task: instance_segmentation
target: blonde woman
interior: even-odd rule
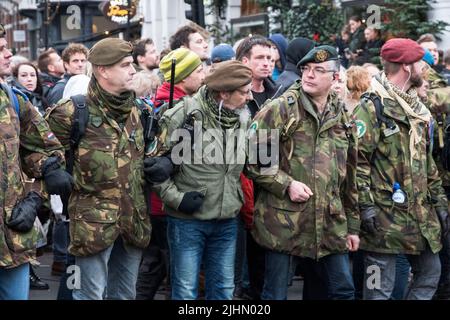
[[[347,79],[347,85],[348,93],[345,100],[345,104],[349,114],[352,114],[356,106],[359,102],[361,95],[370,87],[371,77],[368,71],[364,68],[360,66],[353,66],[348,69],[346,73]]]

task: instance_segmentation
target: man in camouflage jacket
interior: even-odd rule
[[[7,47],[3,26],[0,25],[0,151],[0,211],[0,300],[21,299],[28,299],[29,281],[29,262],[34,259],[37,239],[37,231],[33,226],[39,208],[46,195],[45,190],[41,186],[41,180],[36,180],[27,194],[25,190],[25,173],[28,177],[43,178],[49,183],[48,177],[59,171],[60,161],[64,159],[63,148],[35,107],[27,100],[25,95],[13,90],[1,80],[11,74],[10,62],[11,54]],[[56,170],[49,169],[47,164],[51,162]],[[69,182],[67,176],[65,182]]]
[[[249,165],[250,176],[260,188],[255,205],[254,227],[252,233],[256,241],[267,249],[264,289],[262,299],[286,299],[290,255],[302,257],[300,263],[305,271],[304,299],[354,299],[354,290],[347,250],[357,251],[359,243],[359,215],[357,207],[356,173],[354,165],[356,161],[356,136],[343,104],[330,89],[339,69],[336,50],[329,46],[320,46],[310,51],[299,63],[302,69],[302,83],[295,84],[280,97],[268,103],[256,116],[250,128],[250,134],[258,138],[258,146],[280,144],[280,163],[268,167],[262,163]],[[268,129],[280,132],[279,140],[265,140],[263,131]]]
[[[70,239],[69,252],[76,257],[76,265],[80,267],[81,280],[80,287],[73,290],[73,298],[77,300],[86,299],[103,299],[106,287],[106,299],[135,299],[135,287],[142,251],[149,243],[151,232],[150,220],[146,212],[146,205],[143,191],[144,179],[143,167],[144,155],[144,145],[143,130],[135,97],[131,90],[132,80],[135,70],[132,64],[132,45],[115,37],[99,41],[91,48],[88,59],[93,65],[93,76],[89,85],[86,100],[89,116],[85,132],[75,153],[73,173],[75,180],[75,186],[69,201]],[[70,99],[61,102],[48,113],[47,118],[50,126],[67,150],[73,123],[75,106]]]
[[[357,177],[361,218],[361,249],[365,250],[364,262],[365,266],[365,276],[363,292],[364,299],[389,299],[394,286],[396,254],[405,254],[411,264],[414,277],[406,299],[431,299],[437,287],[441,270],[438,253],[441,248],[441,229],[439,218],[444,224],[448,223],[447,202],[429,145],[432,128],[432,120],[430,112],[419,100],[415,88],[421,86],[423,49],[410,39],[391,39],[382,47],[381,56],[383,60],[384,72],[372,80],[370,90],[370,99],[363,98],[355,111],[359,142]],[[400,191],[393,193],[398,187]]]
[[[442,157],[446,156],[448,162],[450,155],[447,148],[443,149],[445,145],[450,146],[450,139],[447,126],[450,122],[450,86],[448,86],[447,81],[432,68],[428,66],[427,70],[429,87],[425,104],[430,110],[435,120],[435,124],[433,150],[433,157],[439,172],[439,175],[442,180],[442,185],[445,191],[447,198],[450,196],[450,171],[444,168]],[[441,299],[450,299],[450,234],[448,233],[442,237],[443,249],[439,252],[441,263],[441,275],[438,288],[436,294],[436,298]]]

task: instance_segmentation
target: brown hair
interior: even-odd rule
[[[39,55],[37,63],[38,63],[38,67],[41,72],[48,73],[49,71],[48,67],[51,63],[51,59],[50,55],[53,53],[55,53],[57,54],[56,50],[52,48],[49,49],[43,52]]]
[[[30,66],[35,70],[36,76],[37,81],[36,88],[34,91],[34,92],[40,94],[38,95],[42,95],[43,91],[42,86],[39,75],[38,69],[33,63],[29,62],[23,62],[19,64],[12,70],[12,74],[17,81],[18,83],[18,76],[20,67],[24,65]]]
[[[352,66],[346,71],[347,81],[347,87],[350,92],[352,99],[356,100],[360,99],[360,96],[366,91],[367,91],[370,86],[371,78],[369,72],[364,68],[360,66]]]
[[[258,35],[255,35],[255,36],[244,38],[240,43],[236,50],[236,60],[241,61],[242,61],[243,57],[250,58],[252,49],[254,46],[258,45],[271,48],[272,46],[271,42],[266,38],[262,36]]]
[[[426,34],[421,35],[417,41],[418,45],[419,44],[426,42],[436,42],[436,38],[431,34],[430,33],[426,33]]]
[[[88,54],[88,50],[83,44],[77,43],[71,43],[63,50],[62,55],[62,59],[65,63],[69,63],[70,61],[70,59],[74,54],[79,53],[84,54],[86,57],[87,59]]]
[[[198,33],[200,32],[196,29],[190,26],[186,25],[178,29],[175,34],[172,35],[169,40],[171,50],[174,50],[180,48],[181,46],[185,46],[188,47],[189,41],[189,35],[193,33]]]
[[[140,56],[145,56],[146,52],[146,45],[150,45],[154,44],[153,40],[149,38],[145,38],[147,39],[142,39],[138,40],[133,43],[133,49],[132,56],[135,64],[138,64],[137,57]]]
[[[396,74],[400,69],[402,64],[390,62],[385,60],[381,58],[381,61],[385,74],[388,75]]]

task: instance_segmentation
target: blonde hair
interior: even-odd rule
[[[368,71],[364,68],[360,66],[353,66],[348,69],[346,73],[347,77],[347,87],[350,93],[352,99],[359,100],[361,95],[370,88],[371,77]]]
[[[137,97],[142,97],[149,96],[153,95],[156,91],[157,87],[161,84],[159,77],[154,74],[150,72],[146,71],[140,71],[135,74],[133,78],[133,91],[135,91]]]

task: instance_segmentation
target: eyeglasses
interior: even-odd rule
[[[309,66],[301,66],[300,69],[302,73],[308,73],[311,71],[315,74],[319,75],[323,75],[329,72],[338,72],[335,70],[328,70],[321,67],[313,68],[312,68]]]

